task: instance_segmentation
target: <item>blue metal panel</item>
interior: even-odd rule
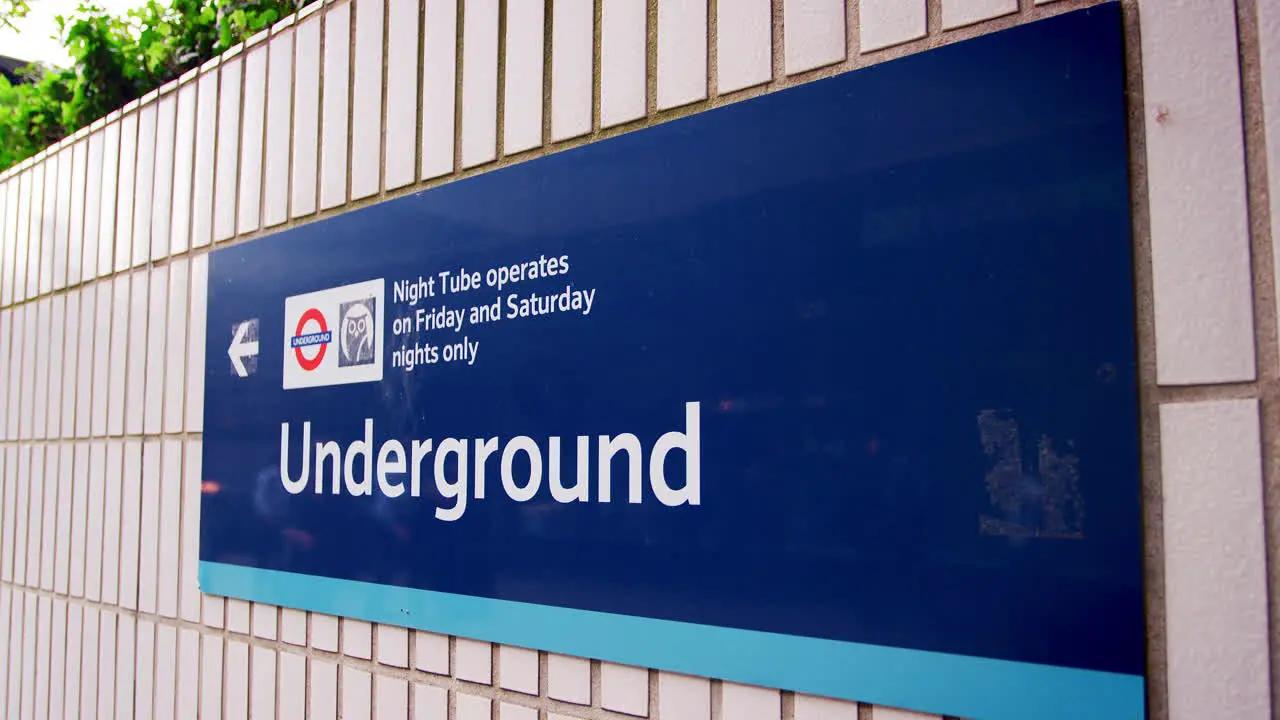
[[[1088,696],[1090,717],[1142,716],[1144,649],[1132,268],[1120,8],[1113,2],[780,92],[478,176],[213,253],[210,268],[201,581],[205,591],[552,650],[943,713],[992,718],[1069,717]],[[350,478],[336,480],[316,445],[332,441]],[[625,448],[612,458],[606,503],[600,458],[609,447]]]

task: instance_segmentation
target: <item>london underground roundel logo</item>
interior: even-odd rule
[[[290,344],[293,349],[297,363],[304,371],[313,371],[319,367],[324,358],[327,346],[332,340],[332,334],[329,330],[324,315],[315,308],[311,308],[302,313],[298,321],[294,335],[290,340]]]

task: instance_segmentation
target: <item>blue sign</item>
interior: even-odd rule
[[[445,185],[212,253],[210,267],[200,574],[203,591],[557,652],[966,717],[1012,719],[1092,718],[1141,718],[1144,711],[1144,643],[1134,316],[1121,14],[1114,2],[833,77]]]

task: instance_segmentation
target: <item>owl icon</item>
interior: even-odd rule
[[[368,297],[340,304],[339,343],[339,367],[346,367],[372,364],[376,360],[375,345],[378,339],[376,329],[376,297]]]

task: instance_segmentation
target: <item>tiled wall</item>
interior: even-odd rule
[[[1093,0],[378,0],[344,0],[310,8],[0,177],[0,718],[428,718],[525,720],[646,716],[661,720],[903,720],[927,716],[574,658],[202,595],[196,585],[207,254],[212,245],[241,240],[559,149],[1086,5]],[[1280,0],[1123,0],[1128,30],[1141,378],[1152,718],[1253,720],[1279,716],[1280,476],[1276,451],[1280,370],[1272,237],[1280,230],[1280,193],[1268,194],[1266,176],[1280,173]],[[922,96],[921,112],[946,112]]]

